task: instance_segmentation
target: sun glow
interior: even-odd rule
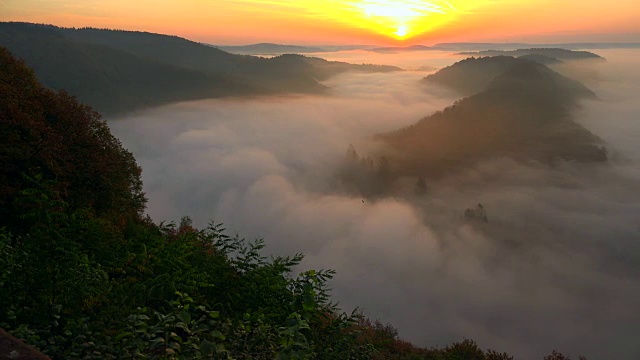
[[[395,35],[399,37],[399,38],[403,38],[407,36],[409,34],[409,30],[407,26],[403,25],[401,25],[400,27],[399,25],[397,32],[396,30]]]
[[[434,26],[442,22],[453,13],[458,11],[452,4],[447,1],[393,0],[361,0],[351,3],[355,8],[359,10],[364,17],[365,21],[372,23],[376,31],[388,36],[392,36],[398,39],[405,39],[425,32]]]

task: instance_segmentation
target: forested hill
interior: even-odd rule
[[[49,88],[58,90],[63,89],[101,112],[112,113],[157,105],[174,101],[231,95],[256,92],[255,88],[229,76],[187,69],[140,57],[105,46],[81,43],[67,38],[59,31],[54,28],[23,25],[0,24],[0,45],[8,48],[17,56],[24,59],[28,65],[34,69],[39,80]]]
[[[301,263],[302,256],[265,258],[262,254],[263,241],[247,242],[240,238],[227,236],[222,226],[213,224],[199,231],[185,216],[178,224],[157,224],[143,215],[145,199],[136,160],[111,133],[99,115],[67,94],[47,89],[36,80],[34,73],[5,49],[0,47],[0,290],[0,327],[54,359],[207,359],[270,360],[274,359],[433,360],[445,359],[514,360],[508,354],[482,350],[471,339],[442,348],[421,348],[401,340],[393,326],[370,320],[359,314],[342,314],[330,297],[328,283],[333,271],[306,271],[297,276],[290,271]],[[0,332],[0,358],[25,358],[24,346]],[[555,351],[544,360],[567,360]]]
[[[139,32],[98,29],[72,29],[25,23],[0,23],[0,46],[4,46],[34,69],[37,77],[46,86],[53,89],[64,89],[85,103],[104,113],[111,114],[178,101],[227,96],[240,96],[294,92],[299,93],[321,93],[327,89],[317,81],[345,71],[395,71],[399,68],[349,64],[345,63],[331,64],[321,59],[311,59],[297,55],[284,55],[269,59],[250,56],[234,55],[215,48],[173,36]]]
[[[421,120],[415,124],[389,133],[379,135],[377,139],[393,148],[393,152],[388,155],[390,172],[403,176],[436,177],[483,159],[506,157],[528,161],[533,160],[548,164],[558,159],[588,162],[607,161],[607,152],[601,139],[572,120],[572,111],[578,104],[578,99],[595,98],[595,94],[581,83],[567,78],[540,64],[528,60],[504,57],[467,59],[446,68],[427,78],[428,82],[451,86],[462,93],[472,95],[458,101],[453,105]]]
[[[544,60],[537,57],[533,59],[523,56],[519,58],[504,56],[499,56],[475,58],[473,57],[462,60],[450,66],[444,68],[435,73],[428,76],[423,79],[424,85],[440,85],[451,89],[465,96],[471,95],[487,89],[495,79],[498,76],[517,66],[531,68],[551,79],[555,85],[561,89],[563,93],[592,97],[596,95],[589,89],[578,81],[568,78],[552,70],[543,64]]]

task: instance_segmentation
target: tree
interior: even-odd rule
[[[129,221],[140,217],[146,202],[140,177],[141,171],[131,153],[124,149],[119,140],[114,137],[100,115],[65,92],[52,92],[38,83],[33,72],[21,61],[14,58],[8,50],[0,47],[0,131],[0,226],[10,226],[14,232],[23,234],[26,230],[20,216],[27,210],[16,204],[17,195],[26,188],[26,179],[41,175],[44,181],[54,181],[53,189],[72,210],[89,209],[94,216],[107,218],[115,225],[122,227]]]

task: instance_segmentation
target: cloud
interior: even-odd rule
[[[395,324],[403,337],[420,345],[443,345],[468,337],[484,346],[510,352],[520,359],[539,359],[553,348],[575,355],[582,353],[593,359],[634,359],[640,356],[640,314],[637,310],[640,300],[640,137],[639,77],[630,56],[637,53],[613,52],[588,83],[604,101],[588,102],[577,115],[578,120],[606,141],[615,154],[607,165],[563,163],[551,167],[499,158],[477,164],[442,179],[428,181],[426,196],[417,196],[410,178],[391,195],[369,200],[342,190],[336,179],[336,170],[352,142],[360,152],[366,152],[369,135],[403,127],[453,102],[425,94],[416,82],[423,74],[415,72],[383,74],[348,74],[330,81],[334,93],[328,97],[259,98],[248,100],[213,100],[172,105],[109,122],[111,127],[142,165],[151,216],[157,221],[174,220],[188,213],[200,227],[212,219],[225,222],[226,227],[248,238],[264,237],[272,254],[306,253],[304,268],[331,268],[338,271],[332,291],[346,311],[360,305],[367,315]],[[467,221],[462,212],[480,202],[487,208],[489,223]]]

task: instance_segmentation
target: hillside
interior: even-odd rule
[[[483,159],[506,156],[519,160],[534,160],[546,163],[559,159],[578,161],[605,161],[607,157],[602,141],[586,129],[571,120],[571,109],[575,107],[579,99],[596,95],[580,83],[564,77],[539,64],[525,60],[505,57],[464,60],[438,72],[429,80],[450,85],[463,92],[476,94],[457,101],[454,105],[423,119],[411,126],[392,132],[378,135],[376,139],[388,145],[393,150],[387,154],[392,172],[401,175],[436,177]]]
[[[493,57],[469,58],[458,62],[424,78],[422,81],[425,85],[431,85],[444,86],[453,90],[464,96],[475,94],[488,88],[495,78],[516,66],[526,66],[546,76],[564,93],[571,93],[583,96],[595,96],[593,92],[580,83],[576,81],[563,76],[555,72],[539,62],[531,61],[526,58],[516,58],[509,56],[497,56]]]
[[[0,23],[0,46],[4,46],[34,69],[39,80],[51,89],[63,89],[104,113],[113,114],[177,101],[225,96],[240,96],[285,93],[322,93],[328,89],[317,81],[345,71],[389,71],[400,69],[384,67],[366,67],[344,63],[336,64],[294,55],[284,55],[268,59],[264,58],[229,54],[221,50],[174,36],[137,32],[94,29],[68,29],[45,25],[22,23]]]
[[[49,88],[59,90],[63,89],[98,110],[107,113],[131,110],[177,101],[213,97],[255,93],[256,89],[239,80],[228,76],[187,69],[143,58],[105,46],[80,43],[67,38],[60,32],[53,28],[25,26],[14,27],[0,22],[0,45],[8,48],[17,56],[24,59],[35,71],[40,81]]]
[[[401,69],[396,67],[386,66],[367,66],[357,65],[341,62],[329,62],[323,59],[307,57],[293,54],[297,50],[306,49],[301,47],[285,45],[275,45],[279,50],[289,49],[287,53],[269,59],[255,56],[229,54],[219,49],[172,36],[126,31],[116,31],[96,29],[63,29],[64,33],[70,38],[80,42],[94,44],[105,45],[146,58],[159,59],[163,62],[189,69],[207,72],[221,72],[255,80],[267,87],[278,87],[281,82],[285,83],[295,78],[304,79],[313,78],[316,74],[317,67],[323,67],[322,72],[328,76],[332,76],[342,72],[351,70],[372,72],[385,71],[396,71]],[[272,48],[271,44],[258,44],[250,47],[253,49]],[[332,71],[326,72],[328,65],[331,65]]]

